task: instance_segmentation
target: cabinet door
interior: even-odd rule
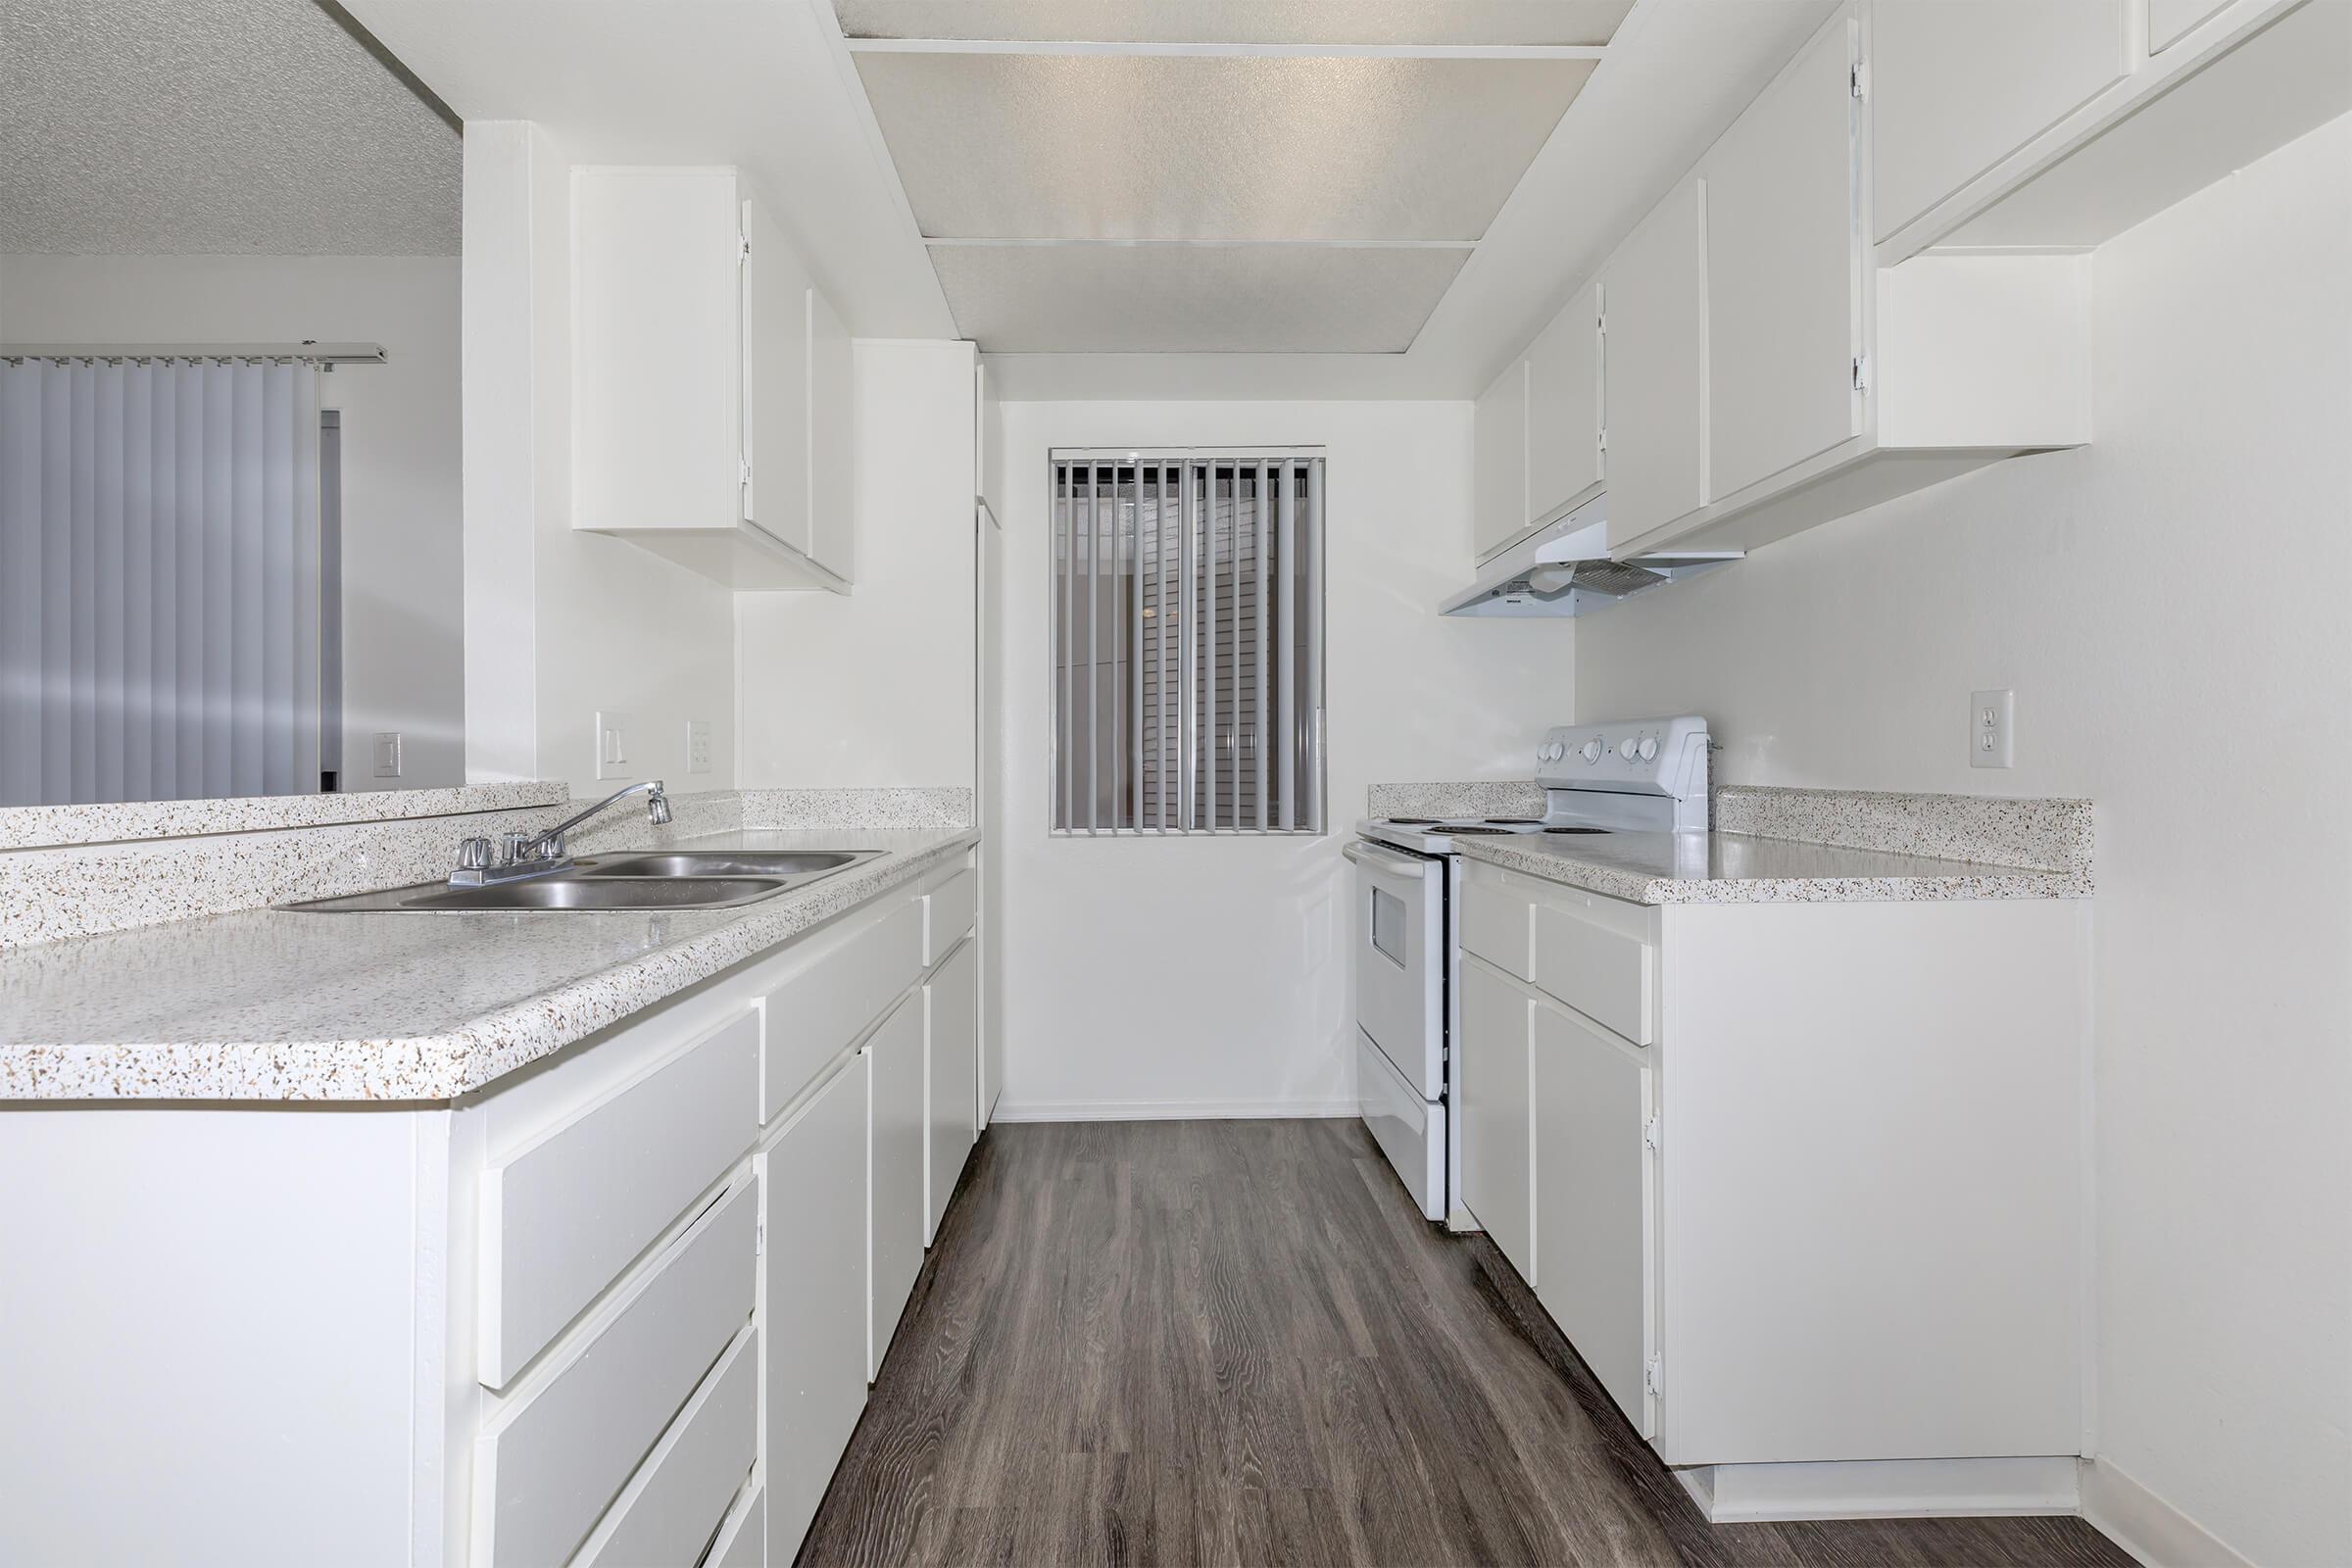
[[[1474,959],[1462,963],[1461,1040],[1455,1066],[1461,1116],[1462,1203],[1531,1286],[1539,1279],[1532,1225],[1529,1045],[1531,1000]]]
[[[1541,1269],[1538,1298],[1642,1437],[1653,1435],[1656,1406],[1645,1374],[1655,1344],[1655,1172],[1645,1134],[1652,1103],[1652,1074],[1640,1050],[1620,1044],[1572,1012],[1537,1003],[1532,1029],[1536,1252]]]
[[[1855,208],[1856,108],[1850,85],[1857,25],[1842,13],[1826,25],[1727,132],[1704,163],[1710,500],[1724,498],[1845,440],[1861,429],[1853,361],[1859,352],[1862,251]]]
[[[744,488],[743,516],[763,531],[801,551],[810,553],[808,464],[808,278],[781,233],[756,201],[743,203],[744,424],[748,471]]]
[[[1604,318],[1604,376],[1609,481],[1607,534],[1612,547],[1672,521],[1705,504],[1703,463],[1705,258],[1701,215],[1703,189],[1695,176],[1686,179],[1642,221],[1613,255],[1601,277]]]
[[[1483,561],[1524,531],[1528,524],[1526,363],[1515,359],[1478,400],[1475,411],[1474,555]]]
[[[2035,0],[2030,4],[1988,4],[1982,0],[1901,0],[1873,6],[1868,78],[1872,134],[1874,239],[1886,239],[2117,81],[2128,72],[2126,0]],[[2196,10],[2204,0],[2179,0],[2181,10]]]
[[[867,1374],[870,1380],[877,1372],[922,1261],[925,1230],[924,1022],[919,998],[904,1001],[867,1043],[871,1078],[867,1140],[869,1182],[867,1267],[869,1309]]]
[[[974,1141],[977,1056],[977,981],[976,943],[966,940],[924,987],[927,1029],[927,1200],[924,1230],[926,1244],[936,1239],[938,1228]]]
[[[1601,478],[1599,436],[1599,333],[1596,284],[1590,284],[1565,307],[1529,349],[1527,363],[1528,514],[1531,521],[1545,517],[1596,484]]]
[[[2148,51],[2152,55],[2163,51],[2225,8],[2231,0],[2148,0]]]
[[[865,1273],[867,1193],[866,1137],[869,1061],[861,1053],[823,1087],[759,1160],[764,1218],[762,1276],[765,1368],[766,1504],[775,1561],[790,1563],[859,1416],[866,1396],[868,1317]]]
[[[853,356],[850,335],[824,294],[812,288],[808,291],[808,456],[810,559],[847,581],[854,576],[855,516],[853,424]]]

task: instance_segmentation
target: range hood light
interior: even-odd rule
[[[1489,616],[1570,616],[1622,602],[1625,598],[1740,559],[1740,552],[1654,552],[1620,561],[1610,559],[1607,548],[1604,492],[1542,532],[1491,560],[1472,586],[1441,605],[1442,614]]]

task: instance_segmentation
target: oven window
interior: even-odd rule
[[[1408,911],[1404,901],[1384,889],[1373,887],[1372,894],[1371,941],[1374,948],[1401,967],[1407,964]]]

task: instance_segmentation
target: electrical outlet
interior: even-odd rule
[[[2014,764],[2014,691],[2009,689],[1976,691],[1972,693],[1970,714],[1970,762],[1974,768],[2011,768]]]
[[[401,732],[376,732],[373,737],[373,776],[379,778],[397,778],[402,776],[404,764],[403,750],[403,737]]]
[[[690,719],[687,724],[687,771],[691,774],[708,773],[712,770],[711,753],[712,723],[706,719]]]
[[[596,777],[601,780],[628,777],[628,719],[626,714],[613,710],[599,710],[596,715]]]

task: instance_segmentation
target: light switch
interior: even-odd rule
[[[628,748],[628,718],[624,713],[614,710],[599,710],[596,716],[596,777],[600,779],[626,778],[629,760]]]
[[[380,778],[399,778],[403,772],[403,738],[401,732],[376,732],[373,737],[373,776]]]

